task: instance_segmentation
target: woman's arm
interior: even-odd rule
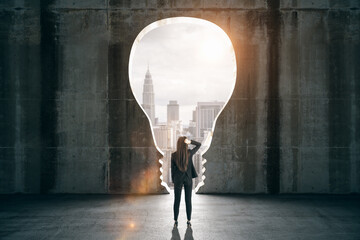
[[[201,147],[201,143],[193,140],[191,140],[191,144],[196,145],[193,149],[190,150],[191,155],[192,154],[195,154],[199,149]]]

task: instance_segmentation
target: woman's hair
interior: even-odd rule
[[[186,138],[185,136],[181,136],[183,137],[179,137],[177,143],[176,160],[176,164],[179,169],[184,172],[187,170],[188,160],[188,144],[187,144],[184,142]]]

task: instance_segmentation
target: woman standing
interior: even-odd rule
[[[197,152],[201,145],[198,141],[190,140],[184,136],[178,138],[177,145],[177,151],[171,154],[171,172],[172,180],[174,184],[174,196],[175,196],[173,209],[174,213],[174,226],[177,227],[178,223],[177,219],[178,219],[181,194],[182,187],[184,184],[185,196],[186,208],[187,220],[187,224],[190,228],[191,224],[190,222],[191,218],[192,204],[191,205],[192,183],[192,178],[199,177],[193,165],[192,156]],[[192,144],[197,145],[192,149],[188,149],[188,144]]]

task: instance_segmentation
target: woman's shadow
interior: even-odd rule
[[[184,240],[194,240],[193,235],[193,231],[191,227],[187,227],[186,234],[185,232]],[[179,232],[177,227],[174,227],[172,230],[172,236],[171,240],[181,240]]]

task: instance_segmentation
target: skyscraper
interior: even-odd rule
[[[154,96],[154,92],[152,78],[148,67],[145,77],[143,87],[143,102],[142,106],[150,118],[153,125],[155,125],[155,111]]]
[[[215,102],[199,102],[197,103],[196,112],[196,137],[199,138],[204,138],[205,136],[204,132],[209,131],[211,131],[215,118],[225,103],[223,102],[213,101]]]
[[[173,133],[174,133],[173,129],[167,125],[158,125],[154,127],[153,128],[153,129],[157,145],[161,150],[166,150],[171,149],[171,151],[174,147]]]
[[[170,100],[167,106],[167,123],[170,124],[171,124],[171,121],[178,121],[179,119],[179,105],[176,100]]]

